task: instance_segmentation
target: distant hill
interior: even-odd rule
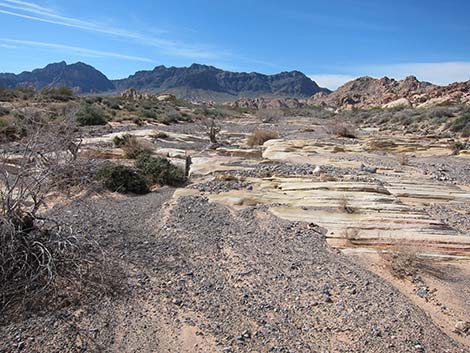
[[[79,93],[95,93],[113,90],[115,85],[103,74],[91,66],[80,62],[68,65],[65,61],[62,62],[50,64],[43,68],[34,70],[31,72],[23,72],[17,75],[13,74],[0,74],[0,87],[14,88],[19,87],[32,87],[36,89],[41,89],[49,87],[54,87],[67,86]]]
[[[470,81],[466,82],[454,83],[447,86],[440,86],[432,84],[428,82],[420,81],[415,76],[410,76],[402,80],[397,80],[386,77],[378,79],[365,76],[352,81],[348,82],[329,95],[319,94],[315,94],[308,102],[315,104],[323,104],[342,109],[385,107],[412,106],[419,107],[463,103],[470,104]]]
[[[232,100],[242,97],[257,97],[261,96],[282,97],[308,97],[319,92],[329,93],[329,90],[319,87],[316,83],[299,71],[285,72],[273,75],[267,75],[256,73],[239,73],[226,71],[210,66],[194,64],[189,67],[172,67],[158,66],[149,71],[140,71],[124,79],[111,81],[103,74],[91,66],[80,62],[68,65],[64,62],[48,64],[45,68],[33,70],[32,72],[24,72],[17,75],[8,73],[0,74],[0,87],[14,88],[19,87],[32,87],[39,89],[50,87],[67,86],[72,88],[79,93],[86,93],[121,92],[127,89],[131,88],[150,93],[172,93],[179,97],[200,100],[210,99],[219,100]]]
[[[124,79],[113,81],[118,91],[133,88],[143,91],[155,93],[168,92],[187,98],[197,98],[201,96],[234,98],[241,97],[274,96],[307,97],[319,92],[330,92],[326,89],[321,88],[312,80],[299,71],[285,72],[273,75],[267,75],[256,73],[241,73],[225,71],[211,66],[194,64],[189,67],[181,67],[183,68],[159,66],[150,71],[140,71]]]

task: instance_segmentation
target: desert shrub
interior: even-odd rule
[[[181,113],[175,110],[173,110],[168,112],[167,112],[159,117],[158,118],[157,120],[161,123],[168,125],[172,123],[174,123],[180,120],[181,118]]]
[[[0,105],[0,117],[5,116],[9,114],[10,114],[10,110],[8,108],[2,107]]]
[[[420,254],[418,249],[414,247],[398,246],[393,246],[389,251],[380,253],[385,265],[385,266],[392,275],[398,278],[402,279],[406,278],[413,279],[423,273],[430,274],[430,275],[439,276],[441,272],[436,265],[436,261],[429,257],[424,256]]]
[[[409,165],[410,161],[410,157],[407,154],[401,153],[397,155],[397,159],[400,164],[400,165],[405,166]]]
[[[439,107],[431,107],[425,112],[426,116],[434,120],[438,121],[442,121],[442,120],[453,116],[455,112],[455,107],[442,107],[437,106]]]
[[[101,103],[103,102],[103,98],[100,96],[89,96],[85,98],[85,102],[89,104]]]
[[[30,112],[24,111],[26,136],[18,142],[11,152],[5,147],[0,156],[0,323],[6,318],[5,312],[17,312],[23,309],[36,308],[49,303],[54,299],[71,298],[99,277],[97,267],[104,268],[101,260],[102,250],[97,243],[85,234],[79,234],[73,225],[67,224],[53,213],[41,213],[51,192],[58,192],[55,176],[60,175],[60,169],[67,169],[75,159],[75,155],[69,152],[71,143],[77,145],[74,125],[67,125],[68,121],[76,122],[71,118],[64,122],[47,123],[47,118],[42,120]],[[97,288],[101,286],[98,282],[94,282]]]
[[[374,138],[367,143],[367,149],[372,151],[377,150],[389,150],[393,149],[398,146],[397,145],[394,141],[381,138]]]
[[[468,150],[470,148],[470,144],[468,143],[457,141],[458,142],[454,142],[451,146],[452,152],[454,155],[460,154],[459,153],[464,150]]]
[[[336,121],[327,125],[326,128],[327,133],[331,135],[335,135],[339,137],[350,138],[356,138],[356,130],[354,126],[344,122]]]
[[[15,122],[13,122],[9,119],[5,118],[0,118],[0,143],[11,142],[15,141],[20,139],[26,135],[26,131],[20,126]]]
[[[132,137],[133,136],[127,133],[126,134],[120,135],[116,135],[113,139],[113,143],[115,147],[121,147],[126,145]]]
[[[459,132],[461,133],[463,137],[470,137],[470,114],[466,113],[458,118],[451,124],[450,129],[451,131],[455,132]]]
[[[84,159],[86,160],[74,160],[67,163],[59,164],[51,168],[50,179],[56,189],[65,194],[70,194],[77,191],[81,191],[90,187],[95,184],[95,176],[97,169],[97,165],[96,161]]]
[[[148,119],[155,119],[157,118],[157,114],[154,111],[145,109],[141,112],[143,118]]]
[[[15,99],[16,97],[15,91],[12,89],[0,87],[0,101],[10,102],[11,101]]]
[[[211,117],[202,117],[204,118],[200,118],[200,123],[201,128],[205,130],[205,134],[209,137],[210,142],[217,145],[218,141],[217,137],[221,130],[221,127],[215,118]]]
[[[344,195],[339,199],[339,203],[338,208],[340,212],[351,214],[355,213],[356,210],[350,205],[350,202],[348,198]]]
[[[150,149],[144,146],[137,138],[137,137],[129,134],[125,134],[121,136],[116,136],[113,140],[114,145],[123,149],[125,154],[126,158],[131,159],[136,159],[140,154],[145,153],[150,153]]]
[[[169,135],[166,133],[162,131],[157,131],[155,132],[150,136],[154,139],[165,139],[169,138]]]
[[[79,125],[84,126],[104,125],[108,123],[107,122],[105,114],[102,110],[98,108],[88,104],[84,104],[76,114],[76,118]]]
[[[132,120],[132,122],[138,126],[143,126],[144,124],[144,120],[142,118],[138,117],[134,117]]]
[[[133,168],[121,165],[110,164],[106,164],[99,169],[96,174],[97,180],[101,182],[105,188],[111,191],[123,193],[145,194],[150,191],[147,184],[147,181],[143,175]]]
[[[263,145],[266,141],[279,138],[279,136],[278,132],[272,130],[262,129],[256,129],[248,136],[247,143],[250,147],[257,145]]]
[[[147,153],[142,153],[144,154],[140,154],[135,163],[136,168],[138,168],[144,176],[148,178],[149,182],[153,184],[157,183],[161,185],[165,185],[178,186],[184,182],[185,178],[183,170],[177,167],[172,164],[165,158],[156,158]]]
[[[60,87],[56,87],[58,88],[52,87],[46,88],[41,91],[41,96],[60,101],[68,101],[72,99],[74,94],[72,89],[68,87],[64,86]]]
[[[264,123],[270,123],[279,121],[283,116],[284,118],[284,112],[280,109],[270,108],[268,109],[262,109],[258,110],[256,114],[257,118],[261,120]]]

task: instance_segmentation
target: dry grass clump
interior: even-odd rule
[[[385,139],[381,139],[375,138],[367,143],[367,148],[372,151],[375,150],[389,150],[394,148],[397,147],[396,143],[390,140]]]
[[[410,159],[408,155],[401,153],[403,154],[398,154],[397,156],[398,162],[399,160],[400,165],[405,166],[409,165],[410,161]]]
[[[258,118],[264,123],[271,123],[279,121],[283,116],[284,118],[284,113],[281,109],[271,108],[267,108],[265,109],[259,109],[256,114],[257,118]]]
[[[31,307],[39,307],[57,297],[52,294],[59,294],[63,298],[73,296],[82,291],[84,287],[104,288],[106,277],[111,278],[106,271],[106,259],[101,248],[92,237],[81,235],[64,219],[45,213],[47,202],[51,194],[71,186],[76,186],[84,181],[79,178],[71,180],[70,170],[78,167],[77,156],[80,139],[75,133],[71,119],[50,123],[46,118],[25,112],[26,137],[18,142],[13,151],[8,151],[8,146],[4,146],[0,159],[0,322],[6,317],[4,313]]]
[[[245,178],[238,178],[237,176],[230,174],[222,174],[214,177],[214,180],[219,181],[235,181],[242,180]]]
[[[165,139],[169,138],[169,135],[166,133],[162,131],[157,131],[155,132],[150,136],[154,139]]]
[[[338,121],[334,121],[326,126],[326,130],[328,134],[346,138],[357,138],[357,134],[356,129],[352,124],[350,124],[343,122]]]
[[[252,131],[252,132],[248,137],[247,142],[248,146],[253,147],[253,146],[262,145],[267,141],[273,139],[278,139],[279,137],[279,133],[275,131],[271,130],[263,129],[256,129]]]
[[[454,142],[451,146],[452,152],[453,155],[457,155],[462,151],[470,149],[470,143],[468,143],[457,141],[458,142]]]
[[[435,259],[421,255],[419,250],[415,247],[399,246],[394,246],[388,251],[380,253],[385,264],[385,268],[394,276],[400,279],[408,278],[413,279],[420,274],[425,273],[435,276],[439,276],[442,275],[442,271],[437,268]]]
[[[113,140],[116,147],[120,147],[124,152],[126,158],[131,159],[135,159],[143,153],[149,153],[151,152],[149,148],[145,146],[138,140],[136,136],[128,134],[125,134],[121,136],[116,136]]]
[[[352,214],[356,212],[354,208],[350,206],[350,203],[348,198],[344,195],[340,198],[339,202],[339,206],[338,207],[341,212],[345,213]]]
[[[360,230],[356,228],[346,228],[341,233],[341,235],[349,244],[354,245],[359,239]]]

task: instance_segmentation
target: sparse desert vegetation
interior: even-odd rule
[[[278,139],[280,137],[278,132],[272,130],[264,129],[256,129],[251,132],[247,139],[247,145],[251,147],[255,146],[259,146],[264,144],[264,142],[274,139]]]
[[[273,310],[257,303],[268,302],[289,314],[289,319],[280,318],[284,328],[292,322],[319,321],[339,331],[351,316],[344,310],[331,315],[326,309],[344,301],[358,305],[358,287],[365,301],[378,304],[364,307],[365,316],[353,314],[352,330],[372,330],[378,318],[407,328],[389,329],[404,350],[410,333],[431,344],[453,347],[467,342],[466,330],[459,329],[455,339],[438,327],[397,288],[397,283],[412,283],[422,295],[427,295],[428,278],[439,278],[452,288],[460,288],[468,279],[464,276],[451,282],[450,270],[407,245],[416,237],[422,237],[428,253],[450,258],[466,257],[467,197],[463,187],[469,185],[464,110],[461,105],[453,107],[384,109],[333,111],[327,107],[311,106],[273,109],[275,118],[260,123],[264,108],[203,104],[133,92],[133,96],[81,96],[60,91],[50,93],[12,90],[0,104],[0,125],[2,158],[2,280],[1,292],[3,316],[0,333],[7,341],[19,326],[28,337],[46,337],[45,350],[73,348],[78,337],[96,352],[112,342],[117,334],[113,325],[139,328],[128,334],[139,343],[161,324],[161,320],[145,311],[147,307],[162,315],[171,332],[166,337],[178,338],[176,316],[193,312],[218,325],[216,330],[195,319],[195,324],[205,335],[221,341],[217,348],[235,347],[232,338],[250,329],[248,324],[259,317],[268,317]],[[364,256],[361,249],[377,251],[385,268],[382,281],[348,256]],[[312,337],[292,328],[292,334],[282,338],[266,330],[265,336],[288,347],[294,335],[303,347],[311,347]],[[251,333],[242,347],[263,352],[264,341]],[[221,273],[232,273],[238,284],[248,280],[254,291],[247,294]],[[100,329],[95,338],[69,330],[76,320],[85,330]],[[462,301],[458,301],[449,317],[458,322],[464,320]],[[37,322],[66,322],[39,335]],[[313,334],[320,347],[330,334],[323,331]],[[34,341],[26,341],[31,351],[43,349]],[[397,313],[406,310],[414,315],[402,320]],[[307,282],[311,289],[307,298],[300,295]],[[278,296],[289,299],[286,303],[303,303],[295,306],[277,301]],[[433,135],[423,128],[425,122],[433,125]],[[377,338],[377,348],[390,339]],[[353,347],[360,352],[364,343],[356,342]],[[162,342],[150,339],[154,348]],[[396,241],[402,248],[389,246]],[[240,324],[248,327],[240,333]]]

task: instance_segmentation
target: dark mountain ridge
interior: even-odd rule
[[[172,67],[158,66],[150,71],[139,71],[125,79],[112,81],[116,87],[120,91],[130,88],[157,93],[181,88],[199,90],[203,90],[237,96],[269,95],[278,96],[307,97],[319,92],[330,92],[326,89],[321,88],[312,80],[299,71],[283,72],[272,75],[266,75],[257,73],[233,72],[225,71],[211,66],[194,64],[189,67]]]
[[[68,65],[64,60],[62,62],[50,64],[41,69],[36,69],[30,72],[26,71],[17,75],[13,74],[0,74],[0,87],[14,88],[19,87],[32,87],[39,90],[44,88],[66,86],[71,88],[78,93],[97,93],[115,89],[113,83],[103,74],[90,65],[80,62]]]
[[[103,74],[91,66],[80,62],[68,65],[65,61],[58,63],[50,64],[43,68],[21,73],[17,75],[9,73],[0,74],[0,87],[14,88],[19,87],[32,87],[36,89],[51,87],[67,86],[72,88],[79,93],[90,93],[121,92],[127,89],[131,88],[150,93],[172,93],[183,98],[228,98],[270,96],[308,97],[320,92],[329,93],[327,89],[319,87],[315,82],[299,71],[283,72],[272,75],[266,75],[254,72],[248,73],[229,72],[207,65],[194,64],[189,67],[166,67],[161,65],[147,71],[139,71],[127,78],[111,81]]]

